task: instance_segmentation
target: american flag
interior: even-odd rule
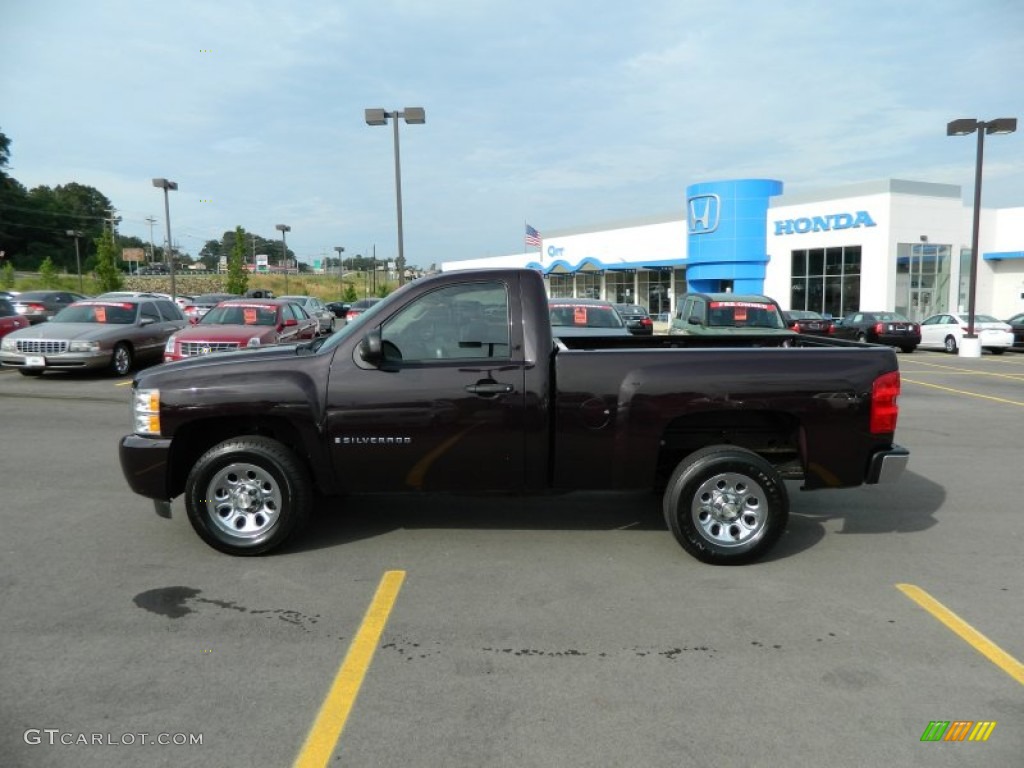
[[[525,243],[529,246],[541,246],[541,235],[538,231],[528,224],[525,224]]]

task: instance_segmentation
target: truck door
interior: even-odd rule
[[[525,409],[525,368],[522,346],[513,341],[508,285],[501,280],[446,285],[414,298],[378,325],[386,363],[378,366],[362,365],[358,346],[353,353],[354,361],[334,361],[328,387],[327,424],[333,466],[342,486],[352,491],[497,491],[522,489],[524,483]]]

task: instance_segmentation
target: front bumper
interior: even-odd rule
[[[168,484],[171,440],[167,438],[153,438],[131,434],[123,437],[119,444],[119,455],[122,471],[131,490],[140,495],[161,502],[167,502],[171,497]]]
[[[104,368],[110,365],[112,352],[108,350],[102,350],[95,353],[71,353],[65,352],[52,355],[35,355],[16,352],[0,352],[0,365],[11,367],[39,370],[75,370]],[[43,365],[34,364],[39,360],[43,361]]]
[[[910,454],[908,450],[894,443],[891,448],[876,452],[872,455],[869,465],[866,484],[892,483],[898,479],[908,464]]]

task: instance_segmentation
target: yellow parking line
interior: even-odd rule
[[[129,379],[129,380],[118,382],[114,385],[120,387],[127,386],[131,385],[133,380]]]
[[[989,371],[984,371],[941,364],[931,363],[920,360],[913,360],[913,364],[926,366],[946,372],[954,373],[967,373],[982,376],[991,376],[1001,378],[1009,378],[1014,380],[1018,380],[1022,374],[1014,373],[1001,373]]]
[[[383,576],[372,602],[326,697],[316,719],[294,764],[294,768],[324,768],[330,759],[353,706],[405,576],[405,571],[388,571]]]
[[[1024,402],[1016,401],[988,395],[956,389],[939,385],[915,380],[904,377],[901,377],[902,382],[916,384],[922,386],[929,387],[946,391],[994,401],[1024,407]]]
[[[916,603],[1020,684],[1024,685],[1024,665],[1002,649],[919,587],[909,584],[896,584],[895,587]]]

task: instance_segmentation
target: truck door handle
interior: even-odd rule
[[[492,382],[480,382],[465,386],[466,391],[474,394],[487,395],[507,394],[513,392],[513,386],[510,384],[491,381]]]

